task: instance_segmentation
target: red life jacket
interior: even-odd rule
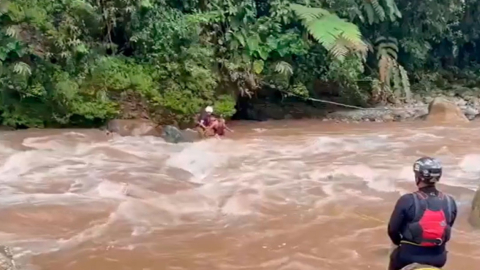
[[[412,221],[406,225],[404,232],[402,234],[402,243],[412,244],[425,247],[429,247],[438,246],[443,244],[450,240],[451,230],[450,223],[451,225],[452,209],[452,200],[449,196],[439,192],[437,196],[430,196],[420,191],[412,193],[414,199],[415,215]]]

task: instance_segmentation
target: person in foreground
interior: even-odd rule
[[[220,117],[218,118],[213,115],[213,109],[211,106],[207,106],[201,114],[197,120],[197,124],[201,129],[201,133],[205,136],[214,136],[218,138],[225,135],[225,130],[230,131],[228,132],[233,132],[233,130],[229,129],[226,124],[224,119]]]
[[[435,185],[440,179],[442,175],[442,167],[439,161],[433,158],[428,157],[424,157],[419,159],[414,163],[413,168],[416,183],[418,191],[401,196],[397,202],[390,219],[388,227],[388,234],[393,244],[397,246],[390,256],[389,270],[400,270],[404,267],[413,263],[428,265],[435,267],[441,268],[446,264],[447,258],[446,243],[450,240],[451,230],[454,224],[457,213],[457,208],[455,200],[450,196],[443,193],[437,190]]]

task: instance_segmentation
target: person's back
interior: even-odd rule
[[[454,199],[436,189],[435,184],[441,177],[442,170],[440,165],[436,160],[429,158],[424,158],[417,160],[414,166],[418,191],[413,193],[403,195],[397,202],[391,217],[388,228],[388,233],[393,243],[399,247],[391,254],[389,270],[400,270],[405,266],[414,263],[426,264],[442,268],[446,262],[446,243],[450,240],[451,228],[455,222],[457,210]]]
[[[202,126],[202,128],[208,127],[211,123],[210,121],[212,113],[213,113],[213,109],[211,106],[207,106],[206,108],[202,110],[198,116],[197,121],[198,124]]]
[[[214,127],[214,131],[216,135],[220,136],[224,136],[226,128],[225,121],[223,118],[218,118],[220,119],[216,119],[215,118],[216,124]]]

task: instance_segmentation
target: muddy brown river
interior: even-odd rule
[[[480,183],[480,125],[474,123],[464,126],[427,126],[423,123],[383,124],[379,123],[337,124],[313,121],[280,121],[260,123],[234,123],[235,133],[222,140],[212,139],[196,143],[172,145],[152,137],[107,137],[97,130],[34,130],[0,133],[0,140],[0,244],[11,246],[19,263],[28,269],[49,270],[198,270],[274,270],[309,270],[336,269],[349,270],[386,270],[387,253],[390,244],[386,232],[386,224],[396,199],[402,194],[414,190],[412,162],[423,155],[431,155],[440,159],[445,166],[440,188],[457,198],[460,213],[449,247],[449,260],[445,269],[456,270],[475,270],[480,263],[480,233],[473,230],[466,221],[474,191]]]

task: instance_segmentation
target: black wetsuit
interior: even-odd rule
[[[390,257],[390,263],[389,270],[399,270],[412,263],[417,263],[429,265],[440,268],[446,264],[447,256],[447,252],[444,243],[438,246],[428,247],[419,246],[400,242],[403,240],[401,235],[408,223],[412,222],[415,216],[415,208],[414,195],[410,193],[411,194],[406,194],[399,198],[391,216],[388,227],[388,234],[393,244],[398,246]],[[446,215],[450,217],[448,222],[451,228],[455,221],[457,213],[457,207],[455,202],[451,196],[450,213],[448,213],[447,207],[442,208]],[[425,187],[418,190],[430,196],[438,196],[439,192],[435,187]]]
[[[197,119],[198,122],[202,124],[206,127],[208,127],[210,124],[210,114],[209,114],[204,110],[202,110],[199,115]]]

